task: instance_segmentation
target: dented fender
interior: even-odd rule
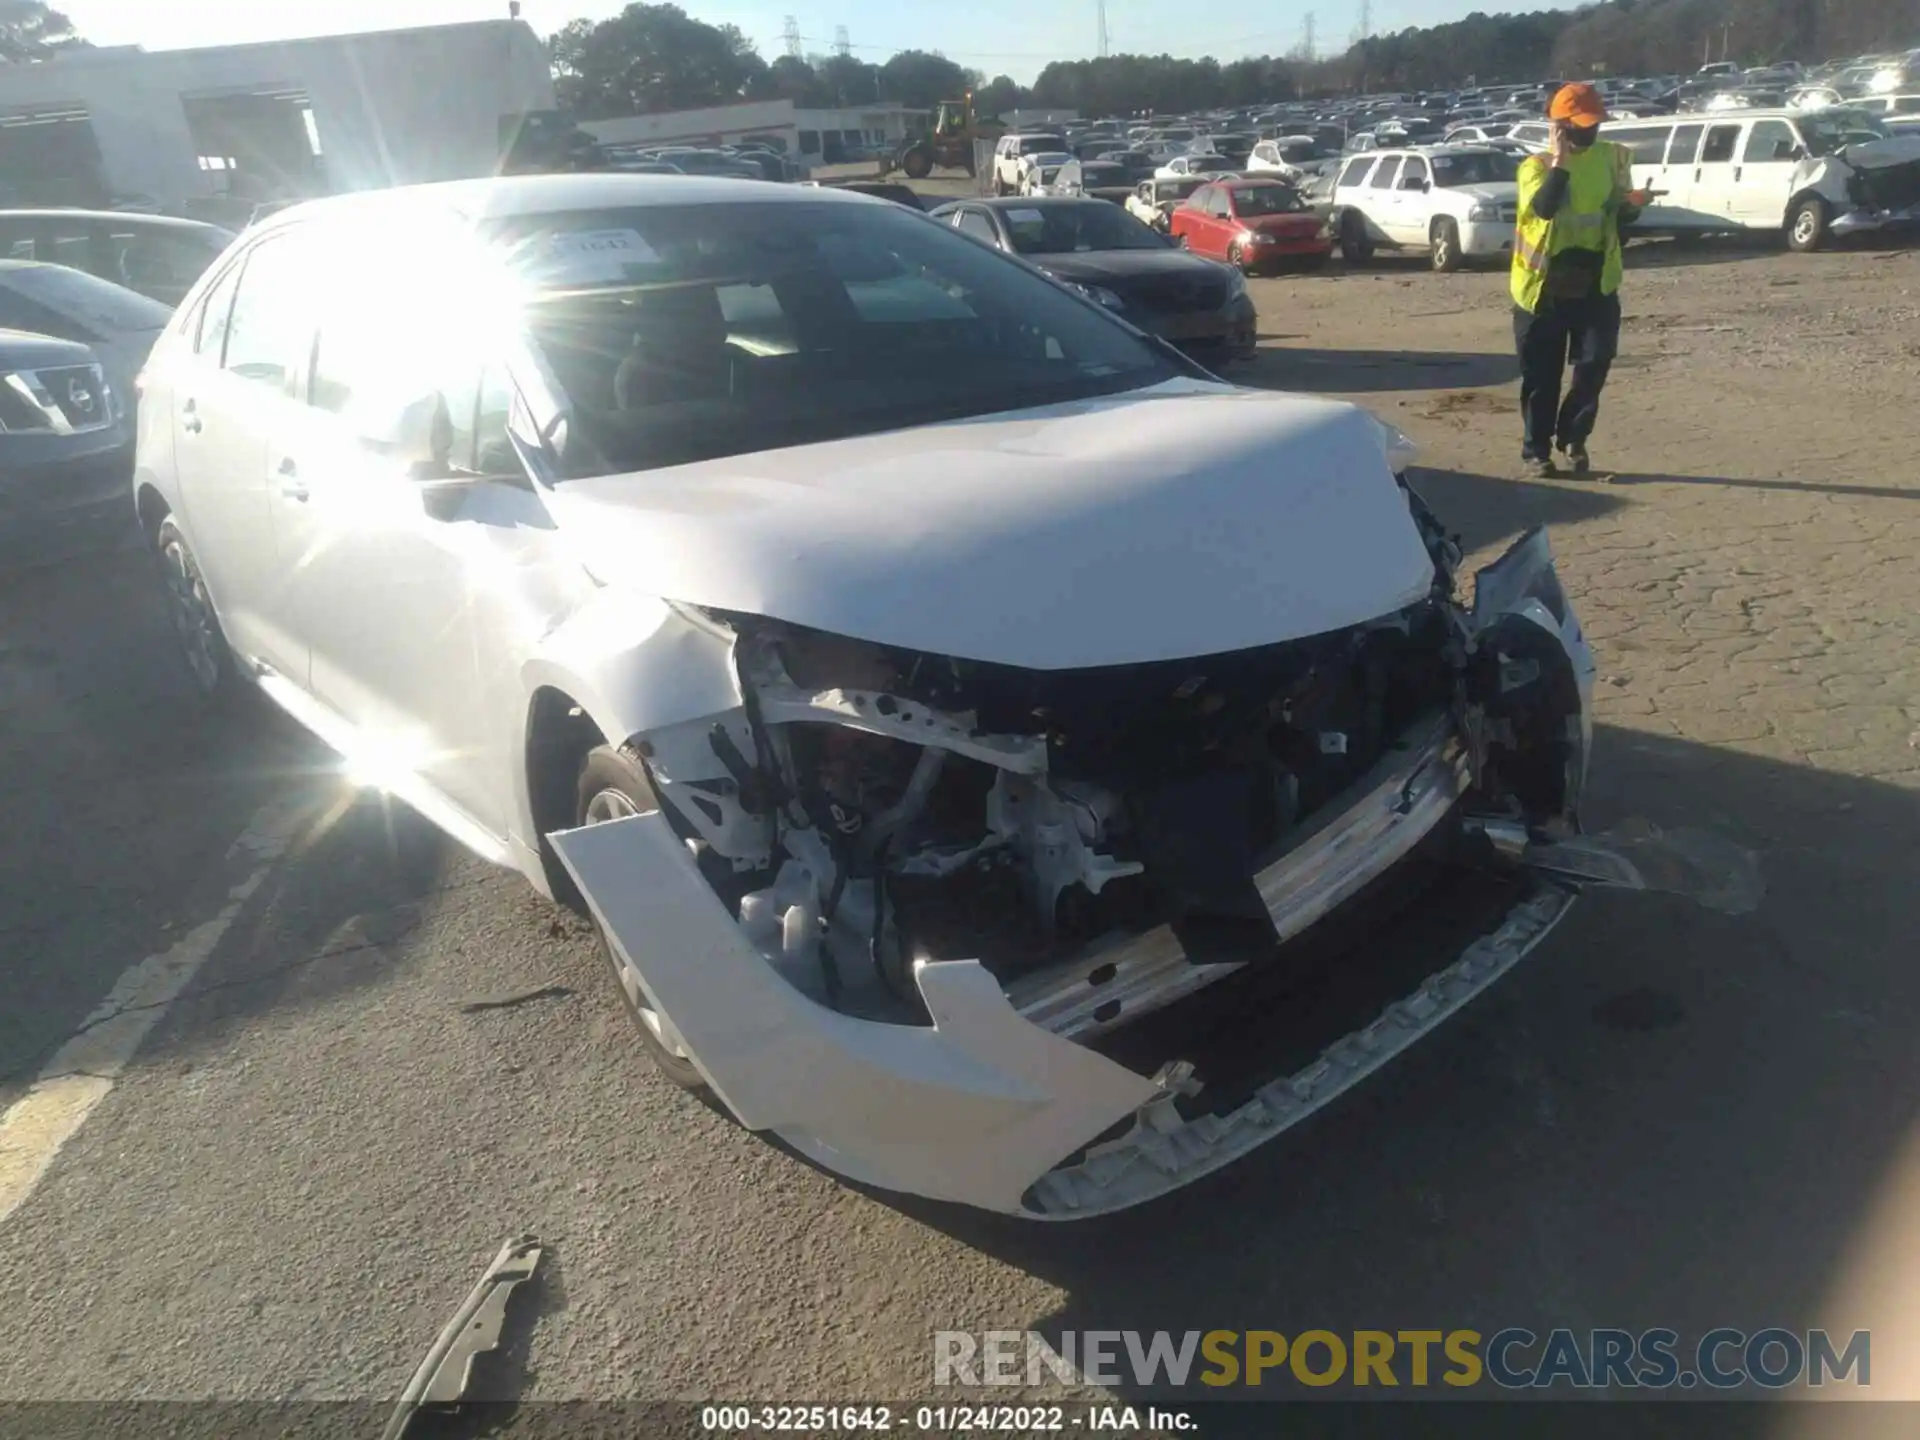
[[[744,1126],[774,1133],[806,1156],[844,1176],[885,1188],[1020,1214],[1023,1194],[1061,1159],[1161,1095],[1155,1083],[1019,1017],[991,974],[976,961],[919,962],[914,973],[933,1026],[883,1024],[839,1013],[809,1000],[769,967],[701,877],[661,811],[550,835],[551,842],[585,897],[619,963],[632,969],[651,1004],[671,1021],[705,1080]]]

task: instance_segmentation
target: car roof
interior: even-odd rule
[[[362,192],[304,202],[274,215],[261,232],[314,219],[376,218],[438,212],[471,221],[592,210],[694,204],[889,203],[828,187],[806,188],[743,178],[699,176],[669,176],[596,172],[583,174],[532,175],[450,181]]]
[[[1106,206],[1109,202],[1077,196],[1035,196],[1031,197],[964,197],[947,203],[951,205],[964,204],[978,205],[994,210],[1027,209],[1049,207],[1084,206]]]
[[[42,208],[0,208],[0,219],[38,219],[42,218],[99,220],[128,225],[196,232],[222,231],[223,227],[208,222],[182,217],[149,214],[137,211],[93,210],[73,208],[46,207]]]

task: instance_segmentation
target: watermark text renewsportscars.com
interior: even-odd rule
[[[934,1332],[933,1379],[935,1386],[1036,1386],[1045,1382],[1140,1387],[1306,1387],[1570,1389],[1729,1389],[1843,1385],[1864,1389],[1871,1384],[1871,1332],[1713,1329],[1687,1343],[1672,1329],[1553,1329],[1542,1334],[1516,1326],[1488,1333],[1467,1329],[1249,1331],[1065,1331],[1054,1340],[1034,1331]]]

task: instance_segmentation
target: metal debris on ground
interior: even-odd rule
[[[538,1238],[520,1235],[505,1242],[481,1279],[435,1341],[401,1395],[383,1433],[382,1440],[401,1440],[423,1408],[455,1405],[465,1398],[472,1384],[477,1357],[498,1347],[507,1307],[516,1288],[534,1277],[544,1252]]]

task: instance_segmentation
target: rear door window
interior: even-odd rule
[[[235,264],[219,279],[201,302],[196,320],[193,343],[194,351],[218,367],[222,362],[232,308],[241,268],[240,264]]]
[[[1374,172],[1369,183],[1370,189],[1381,190],[1390,190],[1394,188],[1401,166],[1400,158],[1394,157],[1382,161]]]
[[[1363,183],[1374,162],[1371,158],[1362,157],[1349,162],[1342,174],[1338,183],[1342,187],[1356,187]]]
[[[1665,161],[1669,165],[1684,165],[1693,163],[1705,127],[1695,124],[1675,126]]]
[[[1672,126],[1637,127],[1615,131],[1608,137],[1627,148],[1633,163],[1637,165],[1659,165],[1663,161]]]

